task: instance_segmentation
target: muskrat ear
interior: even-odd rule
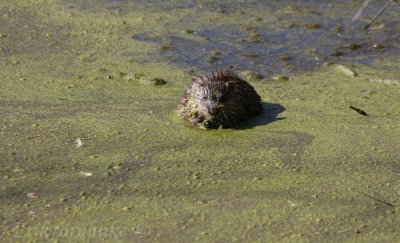
[[[225,83],[225,84],[229,91],[230,90],[236,92],[238,88],[237,83],[234,81],[229,81]]]
[[[225,83],[225,85],[227,88],[231,88],[234,87],[234,81],[229,81]]]

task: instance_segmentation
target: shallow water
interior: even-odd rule
[[[168,12],[172,12],[177,9],[184,9],[191,12],[178,20],[182,33],[170,32],[159,35],[155,32],[146,32],[133,35],[133,39],[155,43],[165,50],[148,56],[147,58],[177,63],[182,66],[193,67],[202,71],[210,71],[227,67],[231,65],[239,69],[254,69],[267,76],[273,73],[289,73],[313,70],[328,61],[350,63],[358,62],[364,64],[368,64],[384,55],[388,58],[397,58],[399,54],[400,42],[400,35],[397,30],[399,25],[398,13],[399,8],[398,4],[393,4],[378,21],[377,25],[384,25],[383,29],[364,31],[363,27],[368,17],[376,13],[381,6],[382,2],[370,5],[366,10],[361,21],[355,25],[350,21],[360,3],[345,1],[318,1],[256,1],[236,2],[226,1],[199,3],[197,1],[181,3],[173,1],[152,1],[151,3],[141,2],[143,8],[153,8]],[[126,6],[127,1],[111,1],[109,8],[118,8],[122,14],[138,4]],[[201,16],[205,12],[215,13],[215,21],[208,21]],[[200,29],[191,22],[204,22]],[[151,60],[143,59],[138,61],[147,62]],[[164,26],[168,30],[168,22]],[[135,51],[130,54],[135,57]]]

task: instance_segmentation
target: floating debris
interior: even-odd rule
[[[289,80],[290,79],[286,76],[284,75],[276,75],[271,78],[276,81],[282,81],[280,82],[285,81]]]
[[[375,24],[370,26],[369,29],[370,30],[381,30],[385,28],[386,27],[384,23],[375,23]]]
[[[283,61],[287,61],[292,60],[292,57],[286,54],[282,55],[279,59]]]
[[[166,51],[171,50],[174,48],[172,46],[166,45],[162,45],[160,48],[161,51]]]
[[[164,79],[156,77],[149,77],[145,75],[142,73],[137,73],[135,74],[130,74],[126,75],[123,79],[126,81],[132,82],[136,82],[147,85],[163,85],[167,83]]]
[[[393,204],[378,198],[374,197],[363,192],[355,189],[356,188],[351,188],[351,190],[352,190],[359,193],[363,195],[380,203],[384,204],[388,206],[389,206],[393,207],[398,206]]]
[[[375,50],[380,50],[384,48],[384,46],[380,44],[373,44],[372,48]]]
[[[84,143],[83,139],[79,138],[77,138],[75,142],[77,144],[75,144],[77,148],[83,147],[85,145],[85,141]]]
[[[363,110],[359,108],[352,106],[350,106],[350,109],[352,109],[359,113],[360,114],[364,116],[368,116],[368,114]]]
[[[318,23],[308,23],[310,24],[306,24],[305,27],[311,29],[320,29],[321,27],[322,26]]]
[[[164,79],[160,78],[150,78],[146,79],[142,79],[141,82],[142,84],[151,85],[162,85],[166,84],[166,81]]]
[[[396,80],[384,79],[379,79],[374,81],[381,84],[390,85],[396,85],[400,86],[400,80]]]
[[[355,50],[361,48],[361,45],[357,43],[351,43],[343,47],[346,48],[347,48],[351,50]]]
[[[37,193],[33,192],[29,192],[28,194],[27,192],[27,196],[32,199],[36,199],[40,197],[41,196]]]
[[[92,176],[92,172],[87,172],[81,171],[80,170],[79,175],[83,176],[88,177]]]
[[[289,200],[288,201],[289,206],[293,207],[297,206],[297,205]]]
[[[244,79],[250,81],[257,81],[263,78],[258,72],[251,70],[245,70],[240,72],[240,76]]]
[[[184,34],[195,34],[195,31],[194,31],[190,29],[186,29],[182,31]]]
[[[345,55],[344,54],[342,51],[338,50],[334,51],[331,53],[331,56],[338,57]]]
[[[349,68],[344,65],[340,64],[332,64],[329,66],[331,66],[345,75],[349,77],[355,77],[359,75],[353,70]]]
[[[39,134],[33,134],[26,136],[27,139],[31,139],[36,138],[42,136]]]

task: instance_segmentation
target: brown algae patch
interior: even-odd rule
[[[40,54],[20,43],[20,53],[8,42],[7,49],[16,51],[11,55],[1,57],[0,153],[0,238],[5,241],[157,241],[249,241],[289,241],[358,240],[395,241],[399,236],[399,210],[364,195],[398,205],[400,148],[398,144],[400,111],[396,101],[400,91],[397,85],[382,84],[374,80],[399,80],[400,74],[395,63],[382,61],[373,67],[356,65],[357,77],[349,77],[329,68],[290,76],[290,81],[264,80],[251,82],[266,104],[267,112],[253,122],[249,129],[205,131],[184,126],[175,113],[175,106],[190,78],[185,69],[164,61],[152,59],[152,53],[160,51],[158,44],[131,40],[132,35],[153,31],[160,35],[167,30],[159,24],[168,21],[172,27],[186,14],[193,14],[191,9],[172,9],[167,14],[153,6],[150,11],[140,7],[134,14],[127,11],[94,11],[50,5],[44,0],[34,5],[50,15],[34,23],[54,22],[57,27],[70,15],[76,16],[66,31],[70,31],[67,48],[75,53],[53,52],[45,46],[35,45]],[[169,82],[161,86],[144,85],[123,78],[137,72],[149,77],[159,77]],[[208,19],[237,21],[234,12],[221,8],[220,12],[203,13]],[[22,1],[9,8],[18,13],[32,1]],[[350,105],[367,111],[369,116],[362,116],[350,109]],[[84,139],[85,145],[76,149],[76,138]],[[142,17],[150,18],[149,24],[144,26]],[[30,198],[27,193],[37,193],[38,198]],[[284,108],[276,112],[272,103]],[[31,16],[40,15],[34,8]],[[128,56],[132,49],[138,55]],[[306,11],[292,8],[286,11]]]

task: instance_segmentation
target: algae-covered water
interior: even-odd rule
[[[393,4],[367,32],[362,28],[386,1],[376,1],[369,6],[360,23],[351,24],[351,18],[363,1],[184,1],[21,0],[0,2],[0,242],[139,242],[143,241],[180,242],[219,242],[312,241],[391,242],[400,240],[400,142],[400,108],[398,103],[400,93],[399,46],[399,4]],[[176,104],[192,77],[231,66],[239,73],[245,70],[257,71],[263,78],[249,80],[263,99],[264,114],[243,124],[239,130],[204,130],[187,126],[176,114]],[[165,85],[153,85],[153,80],[166,80]]]

